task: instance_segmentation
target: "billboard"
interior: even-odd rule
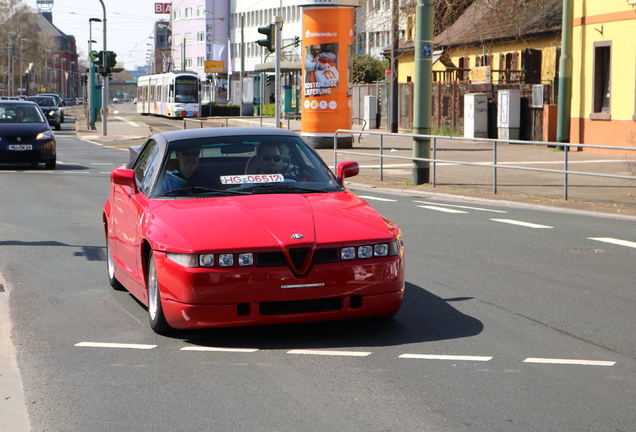
[[[303,88],[302,97],[301,136],[332,137],[336,129],[350,129],[352,116],[351,101],[351,82],[353,39],[353,20],[354,10],[350,7],[305,7],[303,11],[302,64]]]

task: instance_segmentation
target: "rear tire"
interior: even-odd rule
[[[161,295],[158,283],[154,258],[151,251],[148,261],[147,283],[148,293],[148,309],[150,324],[153,331],[158,334],[163,335],[170,333],[173,330],[167,322],[164,315],[161,300]]]
[[[53,170],[56,168],[56,160],[52,160],[54,161],[49,161],[45,163],[45,165],[46,169]]]

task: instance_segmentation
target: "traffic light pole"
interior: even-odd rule
[[[107,137],[107,128],[108,106],[108,82],[107,75],[103,75],[102,100],[102,135]],[[105,54],[107,51],[107,30],[106,9],[103,0],[99,0],[102,6],[103,10],[103,50]]]
[[[277,128],[281,128],[280,113],[281,108],[280,104],[281,72],[280,74],[281,52],[281,38],[283,22],[283,17],[279,16],[274,16],[275,30],[275,98],[275,123]]]

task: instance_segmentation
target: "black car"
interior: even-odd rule
[[[32,96],[26,98],[27,101],[31,101],[36,103],[40,106],[46,117],[48,121],[50,126],[55,127],[55,130],[61,130],[61,108],[59,107],[55,98],[50,96]]]
[[[45,163],[47,169],[55,169],[56,163],[56,138],[48,122],[41,109],[36,103],[29,101],[0,100],[0,164],[17,163],[27,163],[34,164]]]
[[[64,114],[64,110],[61,108],[66,105],[65,104],[61,97],[57,94],[49,93],[45,94],[39,94],[36,96],[49,96],[55,98],[57,102],[57,104],[60,108],[61,118],[61,123],[65,123]]]

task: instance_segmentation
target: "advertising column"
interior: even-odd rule
[[[303,8],[302,31],[302,75],[303,85],[301,109],[301,135],[316,148],[333,148],[335,130],[352,128],[351,85],[352,79],[354,7],[358,5],[358,0],[301,0],[300,4]],[[338,148],[352,148],[352,135],[343,134],[338,136]]]

